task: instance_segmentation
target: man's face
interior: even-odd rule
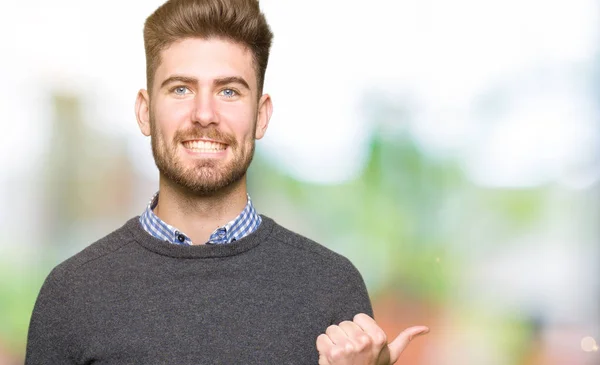
[[[197,196],[211,195],[243,179],[253,156],[255,138],[260,139],[264,135],[271,112],[271,104],[268,95],[258,98],[257,81],[251,51],[240,45],[216,38],[206,39],[189,38],[175,43],[161,53],[161,63],[155,73],[153,87],[150,98],[143,90],[138,95],[137,111],[139,123],[143,133],[151,136],[153,156],[162,177]]]

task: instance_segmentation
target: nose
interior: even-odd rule
[[[192,122],[197,123],[204,127],[217,123],[217,116],[215,108],[215,102],[210,93],[206,92],[196,94],[194,101],[194,109],[192,113]]]

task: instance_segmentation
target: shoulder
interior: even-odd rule
[[[347,272],[350,271],[358,274],[357,270],[350,260],[344,256],[328,248],[321,244],[298,233],[292,231],[278,224],[270,218],[262,216],[272,221],[273,227],[271,234],[269,238],[283,247],[297,259],[303,258],[325,263],[332,269],[337,268]]]
[[[59,282],[83,269],[89,263],[118,251],[134,241],[133,236],[128,226],[134,224],[137,217],[135,217],[126,222],[124,225],[105,236],[99,239],[88,246],[78,253],[72,256],[56,266],[48,276],[47,281],[54,282]]]
[[[275,246],[284,255],[278,257],[285,265],[286,269],[298,269],[292,272],[297,280],[304,280],[318,287],[319,298],[323,298],[323,292],[331,300],[333,312],[331,323],[338,323],[344,320],[351,320],[356,313],[365,313],[372,316],[373,314],[367,289],[361,274],[349,259],[308,238],[283,227],[273,222],[273,228],[270,236],[271,246]]]

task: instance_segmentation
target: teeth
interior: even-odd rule
[[[223,144],[214,142],[202,141],[187,141],[183,143],[185,148],[199,152],[216,152],[220,151],[225,150],[227,146]]]

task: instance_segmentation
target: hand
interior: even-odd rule
[[[392,365],[399,359],[400,355],[414,337],[428,333],[430,328],[422,326],[409,327],[399,334],[393,341],[388,344],[386,336],[384,332],[370,316],[361,313],[356,315],[352,321],[345,321],[337,325],[328,326],[325,334],[318,335],[316,343],[319,354],[319,365]]]

